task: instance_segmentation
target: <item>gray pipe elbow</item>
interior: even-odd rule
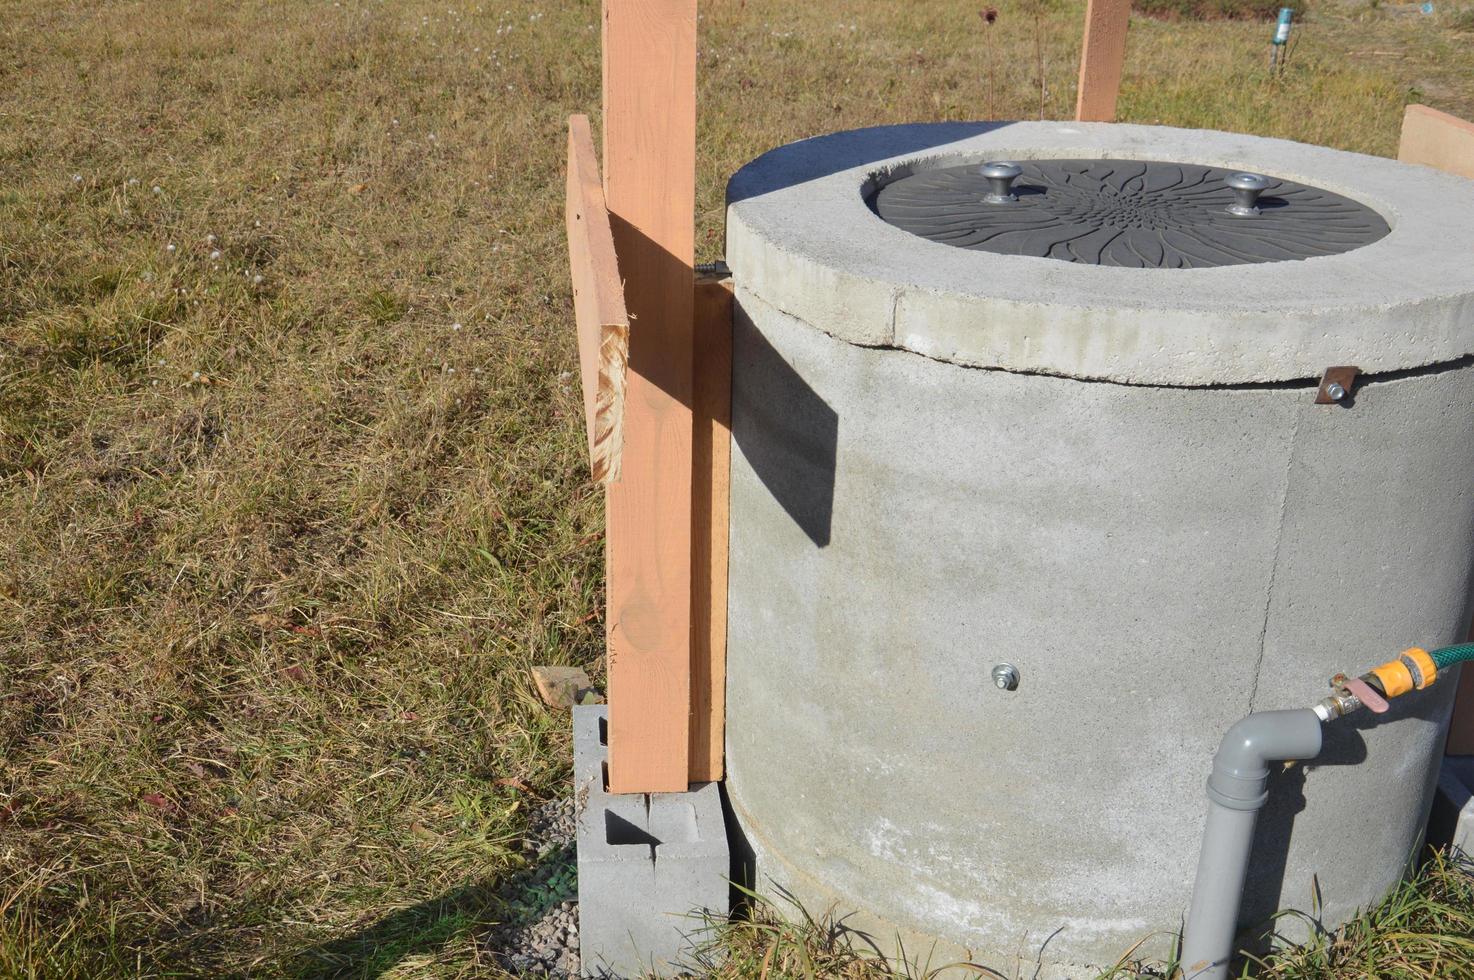
[[[1223,738],[1216,754],[1206,790],[1211,800],[1232,809],[1256,810],[1262,807],[1267,799],[1268,762],[1273,761],[1312,759],[1322,750],[1322,722],[1311,708],[1252,713],[1233,725]]]

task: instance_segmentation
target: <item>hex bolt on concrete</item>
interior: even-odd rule
[[[1332,382],[1326,387],[1326,394],[1332,401],[1337,402],[1341,401],[1345,398],[1347,393],[1345,387],[1338,383]]]
[[[999,663],[992,668],[991,675],[996,687],[1005,691],[1012,691],[1018,688],[1020,680],[1020,674],[1016,667],[1008,663]]]
[[[605,791],[607,705],[573,707],[581,966],[586,977],[627,977],[674,974],[689,966],[693,935],[705,927],[701,913],[725,916],[729,910],[729,851],[718,783],[695,784],[685,793],[613,795]]]

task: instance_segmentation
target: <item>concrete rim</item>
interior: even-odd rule
[[[895,347],[961,365],[1130,383],[1187,386],[1307,380],[1338,364],[1356,364],[1365,372],[1415,368],[1452,361],[1474,350],[1474,182],[1421,167],[1288,141],[1228,133],[1118,124],[1022,122],[917,124],[856,130],[803,140],[771,151],[739,170],[728,185],[728,260],[737,281],[766,302],[840,339],[867,346]],[[1196,270],[1110,268],[972,251],[927,241],[882,221],[866,204],[865,194],[891,175],[990,158],[1107,157],[1166,160],[1257,171],[1331,190],[1369,205],[1393,227],[1381,240],[1337,256]]]

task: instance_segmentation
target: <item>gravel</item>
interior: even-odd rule
[[[529,869],[505,885],[498,893],[508,909],[506,921],[488,936],[488,945],[502,968],[515,975],[569,978],[579,977],[578,923],[574,800],[566,798],[546,802],[532,816],[522,847],[531,864]]]

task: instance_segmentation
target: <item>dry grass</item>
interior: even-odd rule
[[[504,913],[492,891],[521,870],[516,843],[532,801],[562,791],[567,771],[567,726],[536,702],[525,669],[535,662],[599,667],[601,508],[584,466],[560,215],[564,117],[598,106],[597,3],[509,0],[489,5],[359,0],[219,4],[10,0],[0,21],[0,538],[0,976],[465,976],[494,970],[478,937]],[[972,5],[713,0],[703,6],[699,253],[719,256],[723,178],[762,149],[801,136],[881,121],[1069,114],[1082,7],[1076,2],[1005,3],[989,38]],[[1265,77],[1263,24],[1135,24],[1122,112],[1130,119],[1259,131],[1387,154],[1410,86],[1444,85],[1450,110],[1468,106],[1469,45],[1442,25],[1359,7],[1319,11],[1283,79]],[[1369,43],[1370,25],[1400,39],[1397,60],[1347,56]]]
[[[1474,976],[1474,864],[1434,853],[1419,871],[1372,910],[1333,933],[1317,935],[1310,943],[1263,958],[1248,958],[1235,975],[1263,980],[1468,980]],[[874,951],[870,940],[853,938],[840,915],[811,913],[792,902],[771,902],[752,895],[753,911],[746,919],[732,925],[714,927],[702,951],[710,976],[724,980],[837,977],[847,980],[923,980],[970,975],[1001,980],[1018,980],[1033,973],[1032,963],[1011,975],[973,964],[940,961],[921,950],[906,951],[910,961],[889,960]],[[1096,980],[1160,980],[1173,976],[1178,963],[1144,961],[1130,948],[1113,967],[1100,973]]]

